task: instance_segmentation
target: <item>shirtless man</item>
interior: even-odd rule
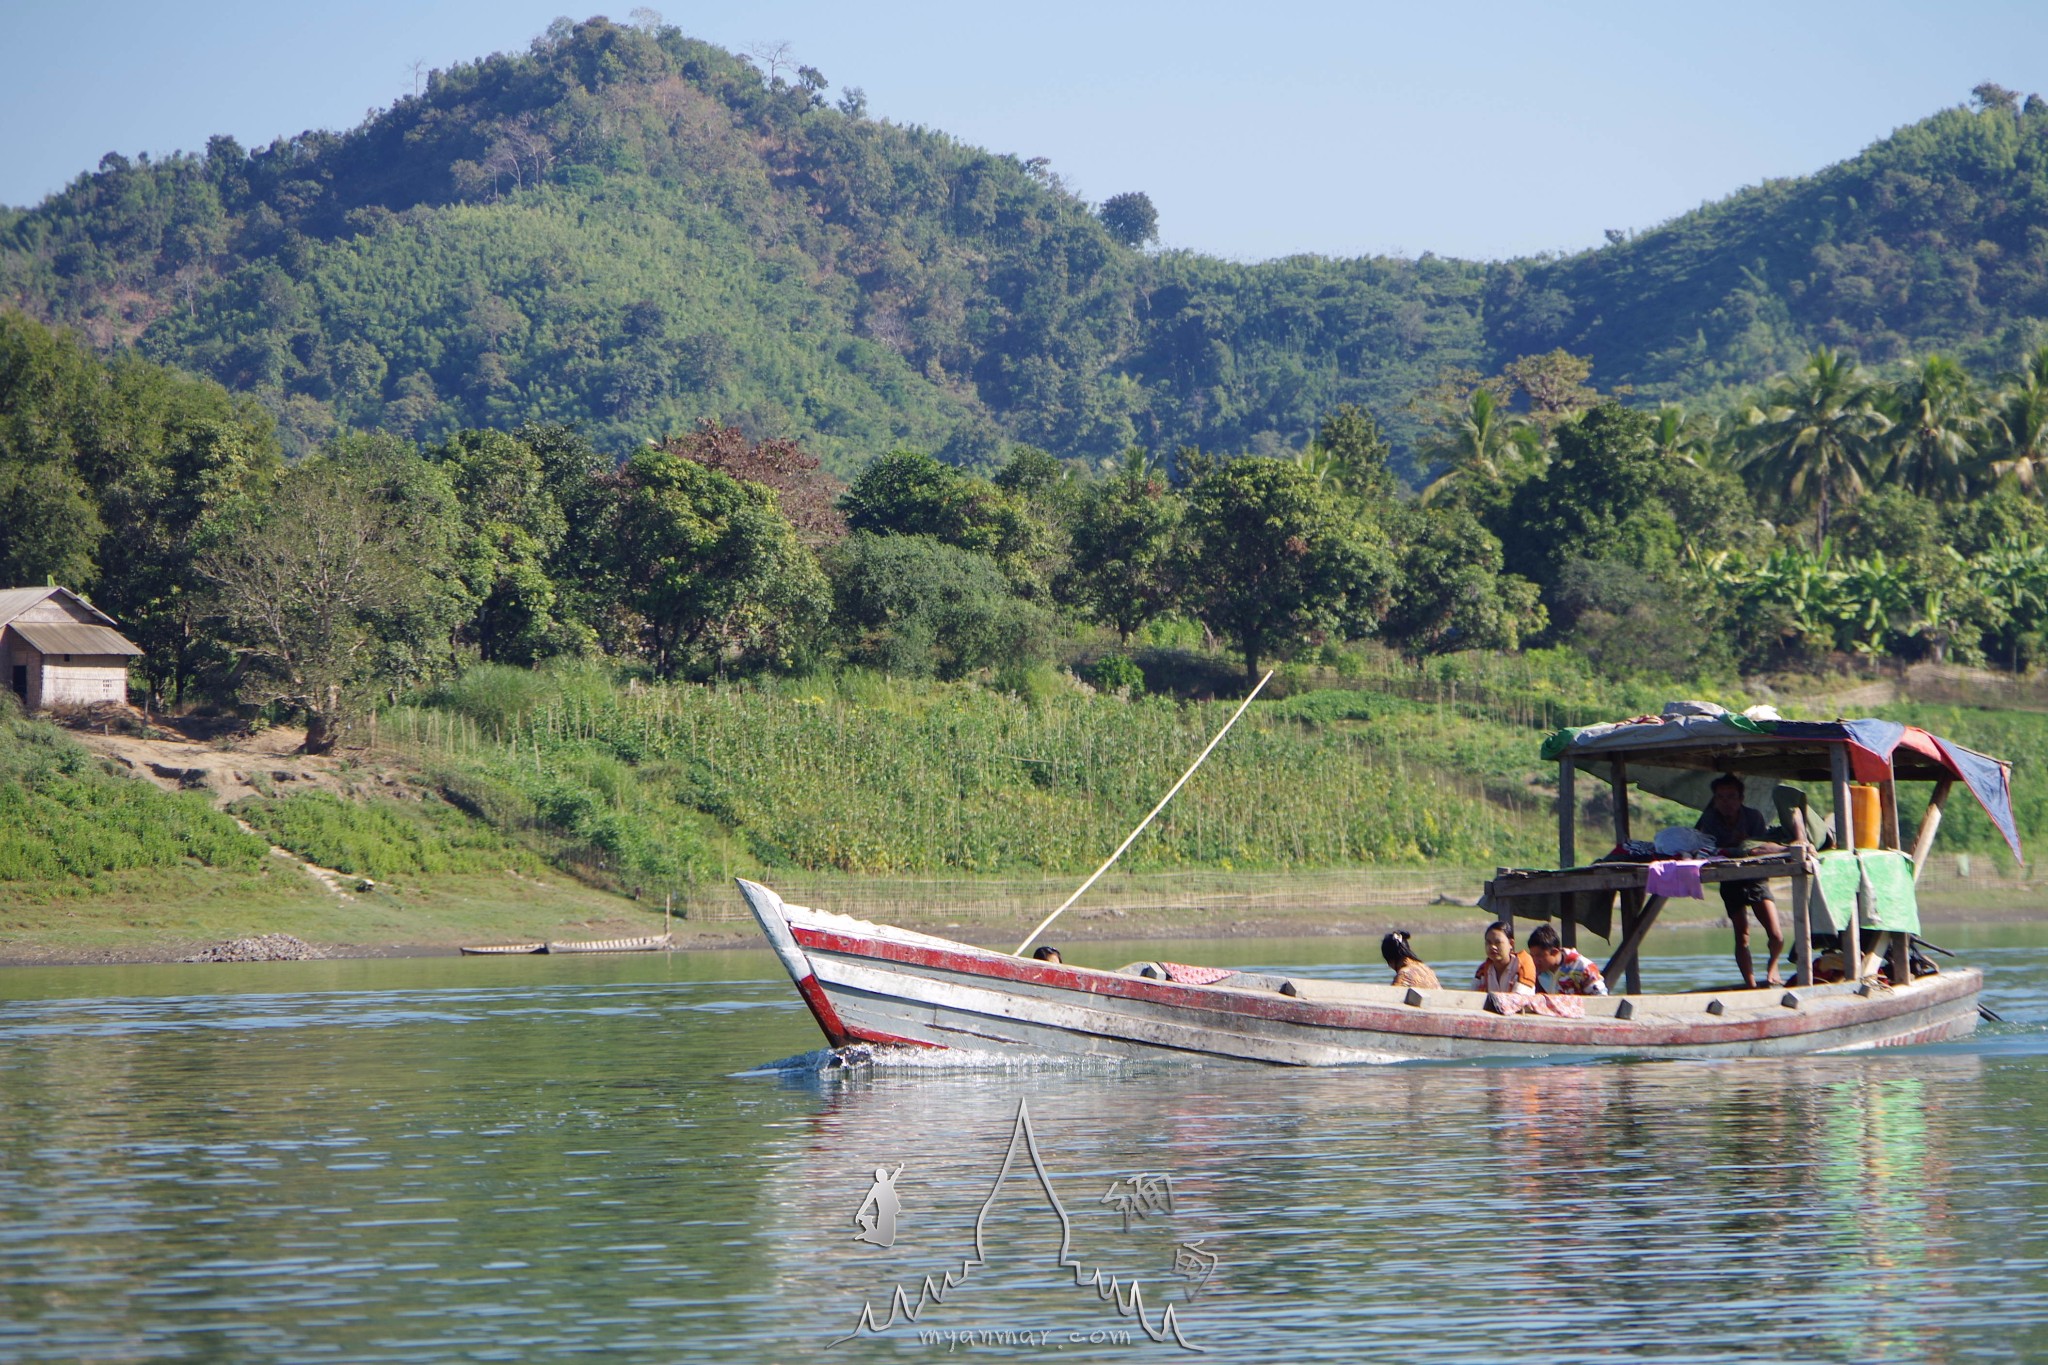
[[[1766,880],[1720,881],[1719,889],[1734,932],[1734,956],[1745,988],[1757,987],[1749,941],[1748,912],[1752,910],[1767,937],[1769,953],[1766,985],[1782,985],[1778,964],[1785,943],[1777,911]],[[1712,800],[1695,825],[1725,852],[1733,852],[1746,843],[1760,843],[1764,846],[1749,851],[1777,851],[1781,846],[1765,842],[1768,831],[1762,812],[1743,804],[1744,784],[1738,776],[1725,773],[1712,782]]]

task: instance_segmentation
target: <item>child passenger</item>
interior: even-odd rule
[[[1440,983],[1435,973],[1412,949],[1409,933],[1402,931],[1393,931],[1385,935],[1382,942],[1382,953],[1387,965],[1395,970],[1392,985],[1424,989],[1440,989]]]
[[[1475,971],[1473,989],[1482,992],[1497,992],[1505,994],[1534,995],[1536,990],[1537,971],[1531,955],[1526,952],[1516,953],[1510,927],[1498,922],[1486,928],[1484,939],[1486,958]]]
[[[1589,996],[1604,996],[1609,992],[1597,966],[1574,949],[1563,947],[1556,929],[1551,924],[1541,924],[1530,934],[1528,953],[1541,976],[1552,978],[1546,994]]]

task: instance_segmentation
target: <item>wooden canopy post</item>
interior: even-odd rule
[[[1631,816],[1628,794],[1628,774],[1626,758],[1618,758],[1613,762],[1611,792],[1614,805],[1614,829],[1616,846],[1624,845],[1631,840]],[[1630,889],[1620,892],[1621,922],[1624,949],[1633,941],[1639,948],[1640,931],[1646,931],[1648,926],[1643,919],[1644,896],[1641,891]],[[1639,958],[1634,951],[1629,951],[1625,959],[1625,993],[1634,994],[1640,991]],[[1612,971],[1605,974],[1612,980]]]
[[[1854,856],[1855,844],[1854,818],[1850,798],[1850,766],[1846,744],[1831,745],[1831,759],[1836,849]],[[1855,905],[1850,910],[1847,927],[1843,934],[1842,956],[1850,980],[1860,979],[1862,972],[1860,929],[1863,895],[1859,885]]]
[[[1937,782],[1920,825],[1912,853],[1914,882],[1917,886],[1942,820],[1943,809],[1953,787],[1953,780],[1945,778]]]
[[[1811,888],[1812,882],[1807,870],[1813,866],[1810,839],[1803,809],[1795,808],[1790,812],[1789,829],[1792,843],[1801,855],[1800,869],[1791,878],[1791,902],[1794,920],[1794,954],[1797,963],[1793,983],[1796,987],[1813,985],[1812,968]]]
[[[1558,808],[1559,868],[1564,869],[1576,866],[1575,827],[1576,822],[1575,763],[1567,756],[1559,763]],[[1560,894],[1559,900],[1561,940],[1564,946],[1573,947],[1576,942],[1576,895],[1568,892]]]
[[[1880,847],[1891,850],[1902,850],[1902,844],[1897,804],[1896,777],[1889,777],[1880,785]]]

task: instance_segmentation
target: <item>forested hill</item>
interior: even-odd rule
[[[717,414],[762,435],[796,435],[843,472],[904,444],[975,462],[1017,439],[1069,455],[1108,458],[1129,444],[1253,451],[1299,444],[1338,403],[1366,403],[1402,443],[1416,431],[1410,401],[1446,369],[1484,370],[1560,345],[1594,357],[1593,383],[1674,398],[1764,378],[1820,340],[1884,361],[1935,344],[2008,357],[2027,318],[2048,314],[2048,111],[1994,94],[1903,131],[1819,177],[1765,185],[1598,252],[1540,262],[1297,258],[1246,266],[1181,252],[1145,252],[1150,205],[1135,195],[1104,213],[1065,190],[1050,167],[867,117],[858,91],[772,57],[756,65],[667,28],[645,31],[596,20],[555,26],[528,51],[453,68],[349,133],[310,133],[249,152],[219,137],[202,153],[136,163],[115,155],[36,208],[0,215],[0,300],[255,392],[279,415],[288,447],[305,450],[344,424],[435,438],[459,427],[571,418],[613,451]],[[1313,185],[1274,193],[1276,212],[1312,213]]]

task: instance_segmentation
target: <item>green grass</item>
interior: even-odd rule
[[[398,801],[382,798],[352,801],[318,791],[284,798],[251,797],[235,804],[234,811],[278,845],[317,865],[376,880],[508,871],[538,872],[542,861],[533,852],[491,827],[437,800]]]
[[[267,859],[267,846],[210,807],[203,796],[165,793],[150,784],[114,774],[49,723],[20,717],[8,696],[0,713],[0,883],[16,892],[41,895],[87,895],[103,888],[110,880],[201,866],[226,874],[255,874]]]

